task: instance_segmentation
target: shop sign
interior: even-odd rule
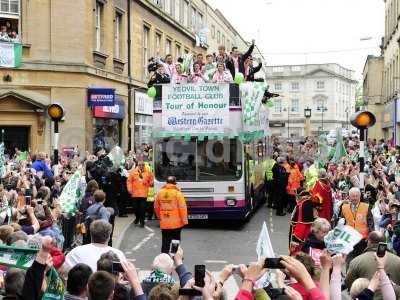
[[[119,119],[124,119],[125,115],[125,102],[121,99],[117,99],[114,106],[98,106],[94,107],[93,111],[94,113],[94,117],[98,118]]]
[[[92,107],[105,106],[114,106],[115,104],[115,89],[107,88],[89,88],[88,91],[88,106]]]
[[[135,113],[139,114],[148,115],[153,115],[153,102],[151,98],[145,93],[137,91],[135,91]]]
[[[165,131],[169,132],[190,134],[197,133],[223,133],[230,126],[229,119],[229,84],[198,84],[196,85],[163,85],[162,90],[162,126]]]

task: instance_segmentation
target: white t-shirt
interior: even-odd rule
[[[70,251],[66,256],[64,265],[69,269],[73,268],[76,264],[83,263],[87,265],[91,268],[93,272],[97,272],[97,262],[100,258],[101,255],[110,251],[114,252],[118,256],[121,261],[125,261],[126,258],[122,251],[112,247],[106,245],[96,244],[89,244],[85,245],[79,246]]]

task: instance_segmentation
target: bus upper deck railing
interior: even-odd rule
[[[229,104],[231,108],[240,108],[241,106],[240,96],[239,89],[239,85],[235,83],[230,83],[229,86]],[[155,110],[159,110],[161,109],[162,97],[162,84],[157,84],[159,85],[154,85],[155,88],[157,93],[153,101],[154,101],[154,108]]]

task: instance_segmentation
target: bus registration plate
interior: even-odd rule
[[[188,217],[188,219],[197,220],[203,220],[208,219],[208,215],[206,214],[190,214]]]

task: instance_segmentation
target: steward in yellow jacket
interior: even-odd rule
[[[167,182],[157,195],[154,205],[155,213],[160,221],[160,228],[162,232],[162,244],[161,253],[169,253],[171,240],[181,240],[181,231],[184,226],[188,224],[188,218],[186,202],[183,194],[177,186],[175,177],[171,176],[167,178]]]

